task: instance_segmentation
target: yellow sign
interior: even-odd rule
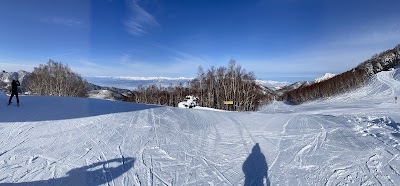
[[[224,104],[227,105],[232,105],[233,103],[233,101],[224,101]]]

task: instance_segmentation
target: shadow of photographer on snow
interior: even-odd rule
[[[271,185],[268,176],[268,166],[265,157],[261,151],[259,144],[260,143],[256,143],[253,147],[251,153],[247,158],[243,164],[242,169],[245,175],[245,179],[244,186],[263,186],[264,184],[264,177],[265,179],[265,185],[267,186]]]

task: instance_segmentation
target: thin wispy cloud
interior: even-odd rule
[[[119,75],[123,74],[127,76],[162,76],[175,77],[188,76],[188,66],[191,67],[191,65],[186,62],[182,61],[178,61],[168,62],[168,64],[161,64],[163,65],[152,63],[147,61],[143,61],[132,59],[129,55],[125,55],[121,57],[118,67],[113,69],[117,71],[111,76]],[[181,73],[185,71],[187,73]]]
[[[150,27],[158,26],[159,24],[156,20],[153,15],[152,15],[148,12],[142,7],[140,6],[136,0],[132,0],[129,4],[130,5],[131,13],[132,14],[128,21],[125,24],[127,28],[127,31],[132,35],[136,36],[140,36],[147,33],[147,28]]]
[[[394,26],[386,27],[382,25],[372,25],[376,28],[382,29],[364,29],[364,31],[356,30],[345,34],[339,33],[333,37],[326,37],[316,44],[300,51],[293,51],[290,55],[278,57],[267,57],[256,59],[237,58],[238,62],[245,64],[245,68],[251,71],[254,71],[257,77],[268,78],[276,78],[283,77],[288,78],[293,77],[303,77],[304,80],[311,80],[325,73],[341,73],[351,69],[378,53],[396,46],[400,41],[400,34],[398,26]]]
[[[169,57],[168,58],[170,63],[187,63],[187,65],[193,65],[197,66],[202,65],[208,65],[209,61],[206,59],[200,56],[186,52],[175,49],[171,47],[165,46],[159,43],[153,43],[154,46],[158,48],[168,52],[169,53]]]
[[[353,68],[368,59],[374,54],[381,52],[382,50],[377,50],[368,45],[364,47],[355,49],[350,47],[337,48],[325,46],[327,47],[314,48],[301,54],[295,54],[288,56],[283,56],[279,58],[249,59],[238,59],[239,62],[246,65],[243,65],[246,69],[254,72],[260,78],[295,77],[303,77],[304,80],[312,80],[319,76],[323,75],[325,73],[334,73],[336,74],[344,72]],[[383,49],[388,49],[396,45],[391,45]]]
[[[64,17],[53,17],[49,18],[42,18],[41,21],[49,23],[61,25],[70,27],[74,26],[78,26],[83,24],[83,21],[77,19]]]
[[[145,61],[136,61],[128,55],[123,55],[115,63],[109,64],[101,63],[102,60],[90,59],[82,59],[77,61],[73,64],[71,66],[72,69],[83,76],[133,76],[168,76],[175,72],[175,67],[169,68],[170,67],[165,68],[161,68],[160,65],[156,65]]]
[[[47,57],[49,59],[56,59],[66,57],[72,55],[77,54],[80,52],[78,51],[71,51],[69,52],[57,54],[54,54]]]
[[[327,43],[332,46],[336,46],[340,47],[347,46],[375,46],[390,43],[396,43],[400,42],[400,24],[385,24],[385,22],[396,22],[394,21],[383,21],[384,23],[379,22],[374,24],[372,23],[367,27],[361,29],[355,28],[349,31],[342,33],[338,33],[338,35],[327,40]]]
[[[203,64],[207,64],[207,60],[204,59],[200,57],[194,55],[179,51],[176,51],[175,54],[168,58],[172,61],[171,62],[185,63],[186,65],[193,66],[193,65],[196,67]]]
[[[142,58],[144,57],[138,57],[136,50],[123,53],[119,56],[117,56],[113,59],[80,59],[74,62],[71,67],[83,76],[141,76],[145,77],[156,76],[179,77],[192,77],[196,75],[196,70],[199,65],[207,65],[208,61],[201,57],[185,52],[161,45],[157,45],[157,47],[167,53],[164,60]],[[109,63],[111,61],[114,63]]]
[[[84,59],[80,59],[76,61],[71,65],[71,68],[78,73],[84,76],[92,76],[102,74],[106,74],[113,70],[114,69],[109,66],[107,66],[97,62],[94,60]]]
[[[178,50],[158,43],[153,43],[152,46],[156,47],[155,51],[161,51],[161,53],[165,54],[164,59],[148,59],[145,57],[137,57],[137,51],[131,51],[123,54],[118,58],[119,64],[120,69],[124,71],[126,75],[135,76],[161,76],[178,77],[182,76],[187,77],[192,77],[196,72],[198,65],[205,65],[209,66],[209,61],[206,59],[200,56],[183,51]],[[126,69],[131,69],[127,73]],[[140,71],[137,70],[140,69]]]

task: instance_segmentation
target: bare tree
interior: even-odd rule
[[[188,86],[186,86],[179,84],[175,86],[163,87],[152,86],[144,87],[140,87],[126,100],[140,103],[157,104],[163,105],[176,106],[187,95],[191,94],[200,98],[198,105],[208,107],[219,109],[239,111],[244,111],[257,110],[259,106],[263,105],[273,99],[273,96],[263,91],[261,87],[255,82],[255,75],[251,72],[247,73],[244,69],[233,60],[228,63],[228,67],[212,67],[205,72],[202,67],[199,67],[198,72],[198,76],[190,82]],[[233,105],[225,105],[223,101],[233,101]]]
[[[64,65],[60,62],[56,62],[50,59],[46,65],[41,64],[39,67],[35,67],[33,71],[29,76],[26,81],[26,85],[28,90],[35,94],[40,95],[59,96],[82,97],[86,97],[87,95],[86,87],[87,83],[86,81],[82,79],[80,75],[75,73],[66,65]]]

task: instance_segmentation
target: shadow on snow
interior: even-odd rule
[[[133,158],[118,158],[116,159],[109,160],[107,161],[99,162],[86,166],[78,168],[73,169],[67,172],[67,177],[56,178],[47,180],[34,181],[30,182],[12,183],[0,183],[0,186],[14,186],[18,185],[19,186],[38,185],[42,186],[43,185],[47,186],[62,185],[87,185],[92,186],[104,184],[114,182],[112,181],[128,171],[133,168],[135,159]],[[110,163],[119,163],[120,165],[116,167],[108,167]],[[117,182],[116,185],[120,185]]]
[[[24,122],[37,121],[60,120],[80,118],[116,113],[136,111],[160,107],[162,107],[157,105],[149,105],[126,102],[105,100],[89,98],[58,97],[44,96],[20,96],[20,107],[17,107],[16,103],[13,103],[9,106],[2,104],[0,108],[2,114],[0,118],[0,122]]]
[[[247,157],[247,158],[243,164],[242,169],[245,175],[245,181],[244,186],[259,186],[264,185],[264,177],[266,180],[266,185],[269,186],[270,182],[268,176],[268,166],[265,157],[261,151],[260,147],[258,143],[257,143],[253,146],[251,154]]]

